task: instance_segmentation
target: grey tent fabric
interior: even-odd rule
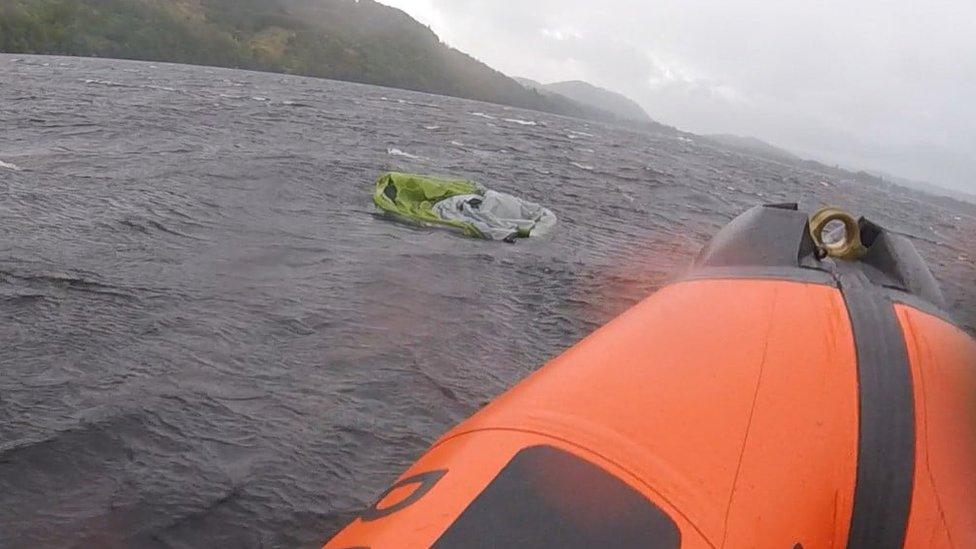
[[[463,194],[445,198],[432,205],[432,211],[442,219],[472,224],[486,238],[500,240],[510,240],[518,237],[541,236],[550,231],[556,223],[556,216],[550,210],[535,203],[524,200],[511,195],[490,190],[486,190],[483,194]]]

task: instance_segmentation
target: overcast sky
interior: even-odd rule
[[[402,9],[432,28],[445,42],[510,75],[529,77],[546,83],[578,78],[625,94],[639,102],[654,119],[697,133],[731,133],[756,136],[810,158],[912,178],[976,193],[976,0],[763,0],[379,0]]]

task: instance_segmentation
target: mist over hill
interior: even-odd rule
[[[770,158],[791,161],[798,161],[802,159],[794,154],[786,150],[754,137],[729,134],[711,134],[704,137],[725,147],[742,152],[756,154]]]
[[[622,120],[641,123],[650,123],[654,121],[639,104],[622,94],[605,89],[586,82],[577,80],[543,84],[527,78],[517,77],[514,79],[529,89],[534,89],[546,95],[560,95],[582,104],[612,113],[615,116]]]

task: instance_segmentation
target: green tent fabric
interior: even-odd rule
[[[484,189],[472,181],[457,179],[449,179],[394,172],[384,174],[377,180],[373,199],[377,207],[400,218],[417,223],[429,223],[456,227],[469,236],[477,238],[484,238],[483,234],[472,224],[464,221],[444,219],[433,212],[433,204],[439,201],[453,196],[475,194],[484,194]]]
[[[512,242],[517,238],[543,235],[550,231],[556,223],[556,217],[550,210],[532,202],[507,194],[486,189],[477,183],[468,180],[450,179],[394,172],[382,175],[377,181],[373,199],[379,208],[400,219],[423,225],[438,225],[456,228],[471,237]]]

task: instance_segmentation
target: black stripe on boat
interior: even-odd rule
[[[857,471],[848,543],[848,548],[901,548],[904,543],[912,499],[915,462],[915,429],[912,378],[904,334],[897,319],[893,303],[899,302],[951,321],[943,296],[933,275],[908,238],[861,218],[857,225],[866,253],[856,261],[824,259],[811,238],[808,217],[793,204],[757,206],[735,219],[704,248],[687,279],[730,278],[765,278],[834,285],[842,291],[851,324],[856,349],[859,413]]]
[[[846,303],[856,346],[859,404],[859,434],[856,481],[848,542],[848,549],[873,548],[901,548],[904,543],[912,496],[915,450],[914,403],[911,374],[904,337],[891,301],[882,289],[877,287],[856,267],[841,262],[837,264],[835,273]]]

